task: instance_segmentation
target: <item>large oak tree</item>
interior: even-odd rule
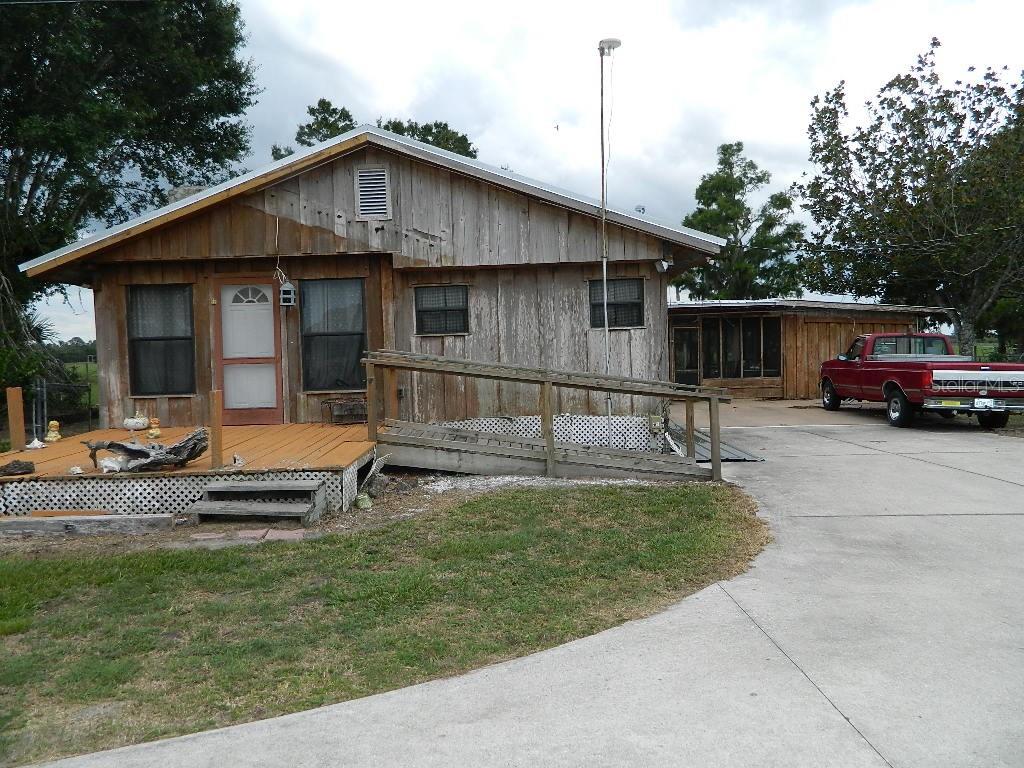
[[[978,323],[1000,298],[1020,296],[1024,286],[1024,89],[1021,84],[1004,82],[1005,70],[988,69],[946,86],[936,71],[937,39],[909,72],[893,78],[866,104],[864,125],[851,125],[844,84],[813,100],[809,132],[813,175],[801,186],[804,202],[816,225],[802,258],[809,287],[828,293],[845,293],[893,302],[942,306],[951,310],[960,347],[966,352],[973,349]]]
[[[87,226],[116,224],[165,201],[167,187],[190,184],[208,184],[227,176],[249,149],[249,129],[240,118],[257,96],[253,65],[239,55],[244,38],[239,6],[232,0],[150,0],[146,2],[86,2],[0,6],[0,339],[6,348],[25,343],[30,330],[25,306],[55,286],[28,280],[16,270],[19,263],[74,241]]]

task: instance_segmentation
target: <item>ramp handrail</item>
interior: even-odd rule
[[[380,394],[376,380],[376,368],[381,369],[383,377],[383,416],[386,421],[397,418],[397,391],[395,370],[415,371],[538,384],[542,388],[539,401],[542,433],[546,441],[548,473],[553,475],[555,458],[553,425],[554,405],[553,387],[606,392],[628,395],[660,397],[686,403],[686,455],[693,459],[696,454],[694,432],[694,402],[706,401],[709,409],[709,431],[713,480],[721,480],[721,463],[719,401],[729,402],[731,398],[726,389],[685,385],[662,381],[603,375],[586,372],[536,368],[502,363],[491,363],[390,350],[369,351],[362,361],[366,368],[368,438],[375,442],[378,438],[379,413],[377,400]]]

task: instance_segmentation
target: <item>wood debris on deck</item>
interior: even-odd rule
[[[253,471],[279,469],[342,469],[352,464],[373,450],[374,443],[368,440],[366,425],[287,424],[283,425],[234,426],[223,427],[223,454],[229,467],[234,453],[244,460],[241,470]],[[104,429],[67,437],[42,449],[0,453],[0,465],[15,458],[35,463],[35,472],[25,475],[0,478],[0,483],[38,478],[83,477],[67,473],[71,466],[80,466],[85,476],[100,476],[102,471],[94,468],[87,448],[81,441],[116,440],[131,439],[125,429]],[[212,470],[210,456],[208,452],[181,468],[168,467],[155,475],[208,473]],[[166,444],[174,443],[189,433],[193,428],[164,428],[159,442]],[[136,436],[141,443],[149,442],[141,431]],[[140,477],[148,473],[129,473]]]

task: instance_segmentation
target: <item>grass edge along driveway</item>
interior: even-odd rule
[[[673,485],[600,485],[502,490],[378,528],[298,543],[274,543],[218,550],[152,550],[123,554],[12,556],[0,560],[0,765],[14,765],[88,752],[299,711],[442,677],[561,644],[649,614],[706,585],[741,572],[768,538],[749,498],[730,485],[697,483]]]

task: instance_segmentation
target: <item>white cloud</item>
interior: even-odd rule
[[[615,54],[609,198],[613,204],[629,209],[642,202],[650,215],[675,223],[691,208],[699,176],[712,168],[717,144],[742,139],[750,156],[774,174],[776,187],[788,186],[806,168],[806,131],[810,99],[845,78],[852,103],[865,100],[893,75],[906,71],[934,35],[942,40],[940,67],[952,80],[972,64],[1024,68],[1018,30],[1024,27],[1024,5],[1014,1],[838,0],[695,0],[691,2],[543,2],[527,0],[499,7],[476,2],[359,4],[312,0],[250,0],[242,7],[250,35],[248,53],[257,62],[264,93],[249,117],[254,127],[254,152],[246,166],[257,167],[268,159],[270,144],[290,141],[307,105],[322,96],[349,107],[362,122],[390,116],[446,120],[474,138],[482,160],[593,196],[599,194],[598,39],[619,36],[624,44]],[[64,336],[81,319],[53,315]]]

